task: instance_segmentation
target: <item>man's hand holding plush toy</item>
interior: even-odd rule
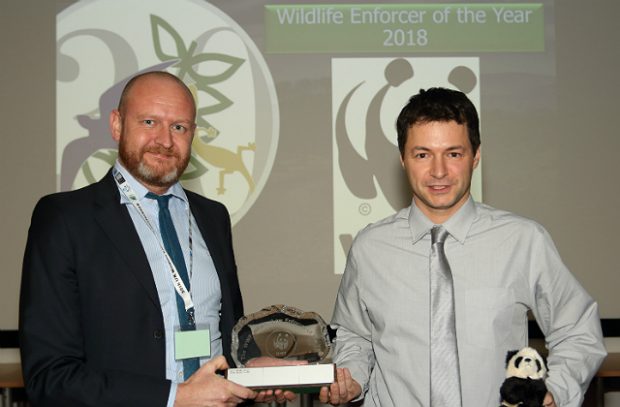
[[[548,391],[543,402],[543,406],[546,407],[557,407],[554,400],[553,395],[549,392]]]

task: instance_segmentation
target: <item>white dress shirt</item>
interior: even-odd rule
[[[506,353],[528,345],[527,311],[531,310],[545,335],[549,351],[549,376],[546,383],[558,406],[580,406],[588,384],[605,355],[597,305],[563,264],[551,238],[543,227],[534,221],[475,202],[471,199],[443,225],[450,234],[445,243],[445,250],[453,275],[455,295],[456,323],[463,407],[497,407],[500,401],[499,390],[504,379]],[[363,229],[353,243],[336,301],[332,325],[338,329],[335,350],[335,361],[339,367],[349,367],[354,379],[363,387],[364,406],[399,407],[430,406],[429,361],[429,263],[431,222],[413,205]]]

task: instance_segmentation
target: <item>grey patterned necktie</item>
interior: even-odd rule
[[[461,392],[457,343],[455,323],[454,293],[452,275],[444,250],[444,243],[448,235],[447,230],[440,226],[436,226],[431,229],[432,246],[430,260],[430,323],[431,329],[430,336],[431,360],[430,367],[431,389],[431,407],[452,407],[461,406]]]

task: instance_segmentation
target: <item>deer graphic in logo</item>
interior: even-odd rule
[[[246,146],[238,146],[236,153],[221,147],[213,146],[208,142],[209,138],[208,134],[203,137],[196,137],[192,144],[193,152],[200,156],[204,160],[210,164],[220,169],[219,174],[219,183],[217,189],[217,193],[221,195],[226,192],[225,183],[225,175],[238,172],[244,177],[248,185],[249,193],[253,192],[255,188],[254,180],[243,162],[242,155],[243,151],[256,151],[256,144],[250,143]],[[204,129],[199,127],[198,132]]]

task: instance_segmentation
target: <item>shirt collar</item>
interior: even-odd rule
[[[113,167],[122,174],[126,181],[141,201],[144,199],[149,190],[134,177],[117,159]],[[176,181],[163,195],[171,195],[182,200],[182,201],[187,202],[187,197],[180,183]],[[120,197],[120,203],[129,205],[130,201],[121,190]]]
[[[469,231],[477,215],[475,203],[471,195],[463,206],[442,225],[449,233],[453,237],[462,244],[464,244]],[[413,242],[415,243],[428,234],[430,230],[435,224],[426,217],[416,205],[413,200],[408,213],[400,213],[408,217],[410,228],[412,232]]]

